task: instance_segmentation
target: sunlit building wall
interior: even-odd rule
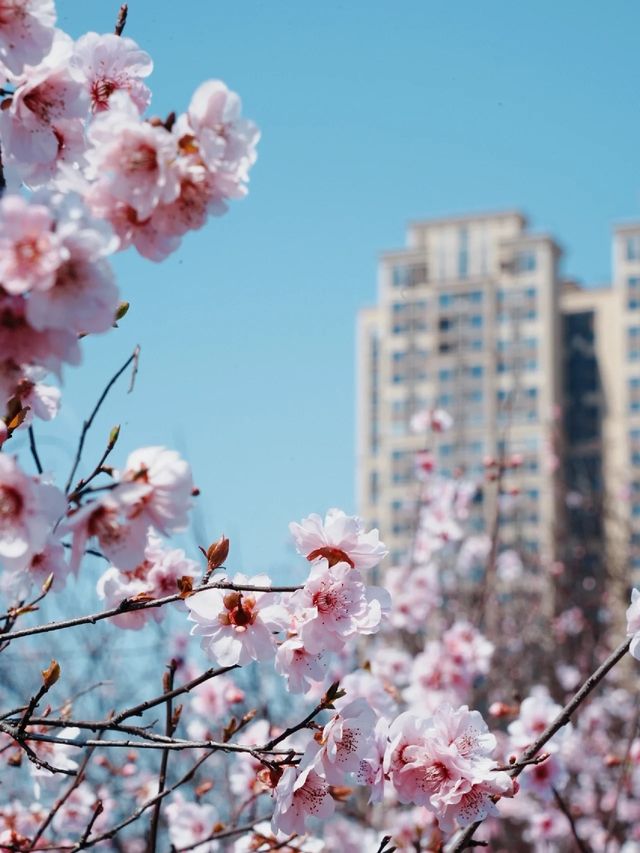
[[[525,460],[519,471],[506,476],[503,490],[518,489],[518,499],[501,508],[503,544],[519,546],[531,556],[552,559],[556,520],[556,476],[548,457],[561,396],[559,303],[560,283],[558,268],[561,250],[552,236],[529,232],[524,215],[510,211],[411,223],[405,248],[384,253],[380,259],[377,305],[360,312],[358,342],[358,495],[360,515],[379,526],[395,560],[401,560],[408,550],[416,524],[414,460],[415,451],[425,446],[425,436],[413,433],[409,425],[414,412],[435,407],[446,409],[454,417],[454,428],[436,438],[433,447],[442,473],[460,470],[480,480],[484,458],[521,452]],[[495,490],[485,489],[478,496],[476,524],[487,526],[495,513]]]

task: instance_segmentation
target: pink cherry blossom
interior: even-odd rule
[[[176,452],[160,446],[152,446],[137,450],[130,454],[119,479],[121,486],[117,493],[117,498],[127,510],[128,516],[139,521],[143,520],[164,535],[185,529],[188,524],[188,512],[192,503],[193,481],[189,464]]]
[[[47,289],[53,285],[57,270],[68,257],[68,252],[62,244],[54,229],[54,218],[46,206],[27,202],[21,195],[6,195],[0,202],[0,282],[7,293],[20,294],[32,289]]]
[[[49,50],[53,39],[56,14],[53,0],[0,0],[0,63],[4,64],[10,72],[16,75],[21,73],[25,65],[37,65]]]
[[[365,533],[360,519],[354,516],[348,516],[340,509],[330,509],[323,520],[318,514],[311,514],[299,524],[292,522],[289,527],[299,553],[304,555],[310,561],[323,557],[332,565],[338,562],[345,562],[355,569],[368,570],[374,568],[388,553],[383,543],[379,541],[379,534],[375,529]]]
[[[524,749],[537,739],[537,738],[558,715],[562,709],[550,696],[546,688],[542,687],[534,687],[530,696],[521,703],[519,717],[508,725],[508,730],[513,748],[517,750]],[[545,746],[545,751],[553,751],[570,738],[573,730],[570,723],[561,728]]]
[[[369,804],[376,803],[383,801],[385,781],[384,761],[388,740],[388,722],[383,716],[376,721],[372,737],[372,754],[362,758],[358,769],[354,777],[358,783],[365,786],[369,789]]]
[[[224,719],[233,705],[244,701],[245,693],[234,683],[232,679],[224,675],[219,675],[197,686],[192,692],[193,698],[191,702],[191,706],[196,714],[202,717],[207,723],[218,722]]]
[[[126,93],[118,92],[111,96],[109,110],[98,114],[89,127],[88,134],[91,146],[87,153],[90,177],[99,181],[115,199],[132,207],[142,220],[149,217],[158,204],[172,202],[178,197],[180,190],[179,175],[176,163],[178,152],[175,137],[162,126],[158,126],[142,121],[134,104]]]
[[[196,842],[205,842],[214,832],[214,828],[218,822],[217,812],[213,806],[208,804],[189,803],[179,791],[170,803],[165,808],[169,829],[169,838],[174,848],[181,848],[197,844],[197,850],[209,853],[219,849],[219,844],[215,841],[200,844]]]
[[[39,552],[32,554],[28,552],[20,558],[10,559],[5,558],[6,571],[0,581],[2,588],[15,600],[26,597],[34,585],[41,587],[50,575],[54,576],[52,591],[57,594],[64,588],[69,571],[69,566],[66,560],[64,547],[54,535],[49,535],[43,547]]]
[[[312,654],[305,647],[301,637],[294,636],[289,638],[278,647],[275,662],[275,670],[286,679],[287,691],[294,693],[306,693],[312,688],[312,682],[322,682],[326,674],[328,662],[325,655],[321,653]]]
[[[58,269],[53,287],[45,290],[32,293],[27,304],[27,320],[36,329],[70,329],[85,333],[100,333],[112,328],[119,301],[119,296],[112,271],[106,261],[94,258],[91,248],[81,239],[67,238],[65,245],[69,252],[69,258]]]
[[[632,637],[630,648],[630,652],[636,659],[640,660],[640,589],[634,588],[631,594],[631,603],[626,612],[627,624],[627,636]]]
[[[26,315],[26,300],[19,296],[2,295],[0,291],[0,353],[11,353],[14,362],[18,364],[39,366],[58,374],[63,363],[77,364],[82,360],[77,334],[69,330],[53,329],[38,330],[30,324]]]
[[[109,100],[114,92],[121,91],[127,92],[138,110],[142,114],[151,101],[151,92],[142,80],[150,74],[153,69],[153,63],[149,55],[140,49],[136,43],[128,37],[111,34],[99,35],[93,32],[89,32],[76,41],[71,65],[79,69],[86,81],[86,86],[94,113],[109,110]]]
[[[323,728],[321,742],[321,747],[314,759],[314,766],[329,784],[340,785],[345,784],[345,774],[358,772],[362,761],[375,759],[376,752],[373,734],[376,722],[376,716],[364,699],[357,699],[343,707]]]
[[[157,262],[164,259],[181,245],[178,234],[181,218],[178,211],[174,210],[177,215],[176,230],[160,229],[159,225],[164,219],[163,211],[171,211],[173,205],[160,206],[151,218],[142,218],[131,205],[114,197],[111,193],[107,182],[98,181],[89,187],[86,198],[95,216],[102,217],[110,223],[120,242],[120,249],[123,250],[133,245],[143,257]],[[180,198],[174,204],[179,206]]]
[[[37,67],[31,68],[15,91],[8,107],[0,112],[0,129],[5,147],[3,153],[9,167],[14,167],[28,179],[30,168],[35,166],[41,169],[43,165],[54,167],[63,153],[57,130],[58,126],[65,127],[69,121],[84,119],[88,108],[88,98],[79,79],[69,64],[72,48],[71,38],[56,30],[56,35],[51,51]]]
[[[10,850],[16,844],[16,838],[20,843],[24,838],[25,848],[29,838],[33,837],[47,815],[47,809],[38,803],[32,803],[27,806],[21,801],[17,799],[3,805],[0,811],[0,851]]]
[[[135,577],[135,575],[122,573],[116,567],[110,567],[98,578],[97,589],[99,598],[104,601],[106,611],[120,606],[123,601],[133,599],[139,596],[152,597],[149,593],[149,585],[142,579]],[[113,623],[119,627],[134,630],[141,630],[151,618],[159,622],[163,616],[161,608],[146,608],[123,613],[112,617]]]
[[[61,403],[61,390],[57,387],[36,380],[46,375],[46,371],[27,367],[24,372],[24,376],[14,389],[14,396],[21,401],[22,405],[30,409],[24,421],[27,425],[31,423],[34,416],[46,421],[51,420],[57,416]]]
[[[304,834],[306,817],[327,818],[334,812],[334,802],[329,793],[329,786],[325,779],[310,765],[303,767],[286,767],[274,791],[275,807],[272,819],[272,828],[275,833],[295,834]]]
[[[155,537],[150,537],[150,541],[145,551],[145,561],[149,566],[146,576],[150,594],[155,598],[160,598],[168,596],[178,591],[178,581],[186,577],[193,581],[200,572],[200,568],[196,562],[186,557],[185,552],[181,549],[166,549],[161,546],[160,540]]]
[[[278,595],[267,592],[243,592],[209,589],[190,596],[185,602],[190,611],[189,620],[196,623],[190,634],[202,637],[202,646],[208,656],[217,661],[223,666],[243,665],[253,660],[271,660],[276,654],[275,634],[289,623],[288,613],[282,606]],[[268,587],[272,584],[270,578],[264,574],[249,578],[242,574],[236,574],[232,581],[238,588],[244,585]]]
[[[148,539],[148,525],[145,519],[136,516],[131,519],[126,515],[125,508],[113,496],[117,489],[112,492],[86,504],[71,513],[64,522],[64,530],[73,534],[70,564],[72,571],[77,572],[83,557],[86,546],[93,537],[97,537],[102,553],[120,569],[132,570],[145,560],[144,554]]]
[[[38,478],[27,476],[12,457],[2,452],[0,456],[0,557],[13,559],[22,558],[26,560],[43,550],[47,541],[52,527],[65,511],[66,500],[60,490]]]
[[[554,789],[561,791],[567,784],[569,777],[565,763],[557,754],[551,754],[546,760],[538,764],[525,768],[519,779],[523,792],[532,793],[541,799],[547,801],[552,801],[554,797]]]
[[[496,812],[492,797],[513,795],[513,782],[504,771],[495,771],[493,762],[488,756],[496,744],[480,715],[464,706],[456,710],[446,704],[439,707],[431,719],[419,718],[409,713],[401,714],[389,729],[389,744],[385,764],[400,801],[426,806],[436,814],[440,827],[445,831],[452,831],[456,825],[465,826]]]
[[[253,123],[241,117],[241,104],[238,95],[227,88],[225,84],[218,80],[209,80],[198,87],[191,100],[187,115],[189,125],[196,139],[203,160],[209,170],[227,179],[227,183],[225,195],[233,197],[243,195],[245,191],[244,185],[248,179],[248,172],[256,157],[255,147],[259,138],[259,132]]]
[[[341,710],[355,699],[364,699],[374,712],[376,716],[390,719],[397,714],[398,704],[397,697],[390,691],[386,687],[380,679],[372,673],[362,669],[355,669],[339,678],[341,689],[345,691],[345,696],[336,699],[333,704],[336,709]]]
[[[300,637],[306,649],[314,655],[326,649],[340,651],[345,640],[358,634],[374,634],[380,629],[383,619],[391,607],[387,591],[377,587],[366,587],[358,571],[344,561],[331,566],[327,559],[321,559],[315,563],[303,588],[292,594],[289,604],[294,611]]]

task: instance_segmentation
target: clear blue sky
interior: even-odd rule
[[[554,232],[567,249],[565,270],[591,283],[608,280],[611,222],[640,215],[638,39],[640,8],[635,0],[514,3],[510,0],[481,2],[346,2],[240,2],[131,0],[127,33],[154,56],[154,112],[182,111],[200,81],[219,76],[242,95],[245,113],[260,125],[263,135],[248,198],[202,232],[188,237],[178,253],[159,267],[129,254],[117,261],[122,292],[133,308],[119,331],[85,345],[86,368],[67,372],[62,444],[43,441],[43,454],[59,461],[106,378],[139,341],[143,354],[135,395],[115,394],[95,433],[101,442],[114,422],[124,424],[120,454],[141,444],[162,443],[181,448],[192,461],[201,490],[200,507],[212,539],[223,530],[233,538],[233,565],[250,571],[269,570],[287,563],[287,521],[335,505],[354,510],[354,331],[357,308],[374,300],[377,252],[403,244],[406,220],[472,210],[522,207],[537,227]],[[72,34],[112,30],[118,3],[58,0],[59,25]]]

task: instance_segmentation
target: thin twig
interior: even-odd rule
[[[52,807],[49,811],[42,823],[31,840],[30,844],[29,851],[33,850],[55,816],[73,792],[81,783],[84,779],[84,773],[95,747],[91,746],[87,750],[84,758],[73,781]]]
[[[34,765],[40,769],[45,769],[54,774],[58,773],[63,775],[76,776],[76,770],[65,769],[53,766],[43,759],[39,758],[35,752],[26,743],[24,738],[18,738],[14,730],[3,722],[0,721],[0,730],[13,739],[24,751],[28,758]]]
[[[103,811],[103,805],[102,800],[98,799],[94,804],[93,808],[93,812],[89,821],[81,838],[80,843],[81,846],[85,846],[88,840],[96,820]]]
[[[34,430],[32,424],[28,428],[29,442],[30,450],[35,463],[38,474],[43,474],[43,467],[40,460],[36,445],[35,436]]]
[[[169,596],[148,601],[134,601],[126,599],[114,608],[96,613],[70,619],[51,622],[38,626],[13,632],[0,634],[0,641],[4,644],[16,639],[88,624],[93,624],[99,621],[126,613],[158,607],[184,598],[184,594],[179,592]],[[292,592],[301,587],[261,587],[250,585],[239,585],[224,582],[210,584],[196,588],[190,594],[190,596],[209,589],[225,589],[241,591],[280,592]]]
[[[552,791],[557,805],[569,822],[572,834],[576,844],[581,853],[591,853],[591,848],[582,840],[578,834],[575,822],[569,808],[555,787],[552,787]]]
[[[65,493],[69,492],[77,469],[80,462],[86,436],[98,412],[111,389],[118,379],[126,370],[130,364],[134,363],[134,371],[136,368],[140,351],[140,347],[136,346],[135,350],[122,366],[109,381],[99,398],[91,414],[88,419],[84,421],[73,465],[65,487]]]
[[[626,777],[629,769],[631,749],[637,732],[640,721],[640,699],[636,699],[636,712],[633,719],[628,738],[624,758],[621,764],[620,771],[617,782],[614,800],[606,825],[607,834],[604,846],[604,853],[607,853],[612,838],[615,825],[618,805],[619,800]]]
[[[520,765],[535,757],[542,747],[562,728],[570,722],[571,716],[616,664],[622,659],[629,649],[631,638],[626,638],[587,679],[577,692],[557,716],[542,733],[523,753],[519,761]],[[446,848],[446,853],[459,853],[469,846],[470,841],[482,821],[478,821],[472,824],[452,839],[451,845]],[[524,770],[523,765],[517,767],[509,772],[512,778],[516,778]]]
[[[191,779],[198,769],[214,753],[206,753],[172,786],[168,788],[146,801],[124,820],[111,829],[100,834],[91,839],[78,842],[78,844],[68,847],[61,845],[56,848],[58,850],[69,850],[73,852],[94,846],[103,841],[112,839],[115,835],[127,826],[134,822],[149,808],[155,805],[156,801],[165,798]]]
[[[114,30],[115,35],[121,36],[124,30],[126,24],[128,13],[128,8],[127,4],[122,4],[120,7],[116,23]]]
[[[154,806],[152,814],[148,846],[148,853],[155,853],[157,845],[157,838],[162,800],[158,800]],[[166,716],[165,725],[165,733],[167,738],[171,738],[174,733],[177,723],[173,718],[172,698],[167,698],[165,705]],[[170,750],[165,747],[162,754],[158,784],[158,793],[162,793],[165,787],[168,761]],[[173,689],[173,683],[177,664],[173,659],[163,680],[164,694],[170,693]]]

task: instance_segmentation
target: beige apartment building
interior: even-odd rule
[[[414,534],[418,485],[415,475],[415,451],[425,448],[425,436],[413,433],[409,424],[415,411],[442,407],[455,418],[452,429],[430,439],[441,472],[461,472],[482,482],[483,459],[523,454],[523,465],[505,475],[501,490],[506,499],[515,490],[518,499],[500,501],[501,546],[518,548],[525,557],[546,567],[558,560],[579,562],[582,574],[610,562],[622,585],[627,585],[629,563],[640,570],[640,223],[614,229],[612,286],[586,289],[562,279],[559,268],[562,251],[554,236],[529,230],[525,216],[515,210],[414,222],[408,226],[407,247],[381,254],[379,266],[377,304],[360,312],[358,327],[358,514],[380,528],[396,562],[406,557]],[[496,490],[484,487],[477,494],[474,525],[488,529],[495,514]],[[585,588],[599,594],[597,586],[586,580]]]

